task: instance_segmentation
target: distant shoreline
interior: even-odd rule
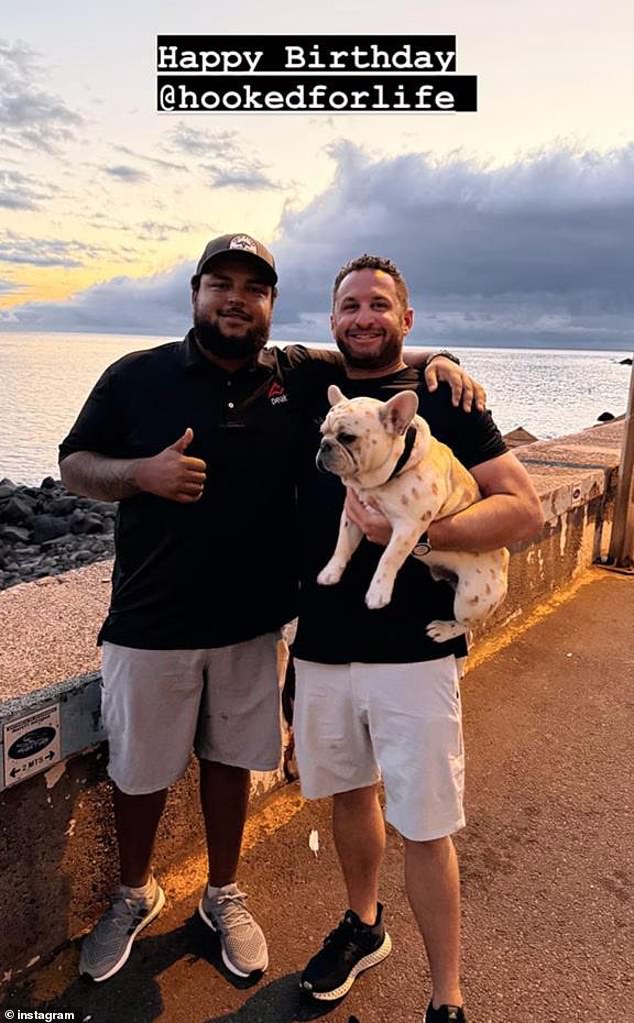
[[[445,338],[432,338],[418,339],[409,337],[406,343],[413,347],[461,349],[468,350],[540,350],[557,352],[582,353],[590,352],[619,355],[626,353],[632,354],[634,350],[634,337],[631,343],[612,342],[608,344],[584,343],[576,341],[571,345],[559,340],[536,339],[506,343],[502,341],[475,341],[453,340]],[[113,337],[155,339],[159,344],[180,339],[178,334],[160,335],[136,331],[80,331],[74,330],[56,331],[16,329],[12,330],[2,328],[0,332],[0,336],[10,336],[14,337],[40,335],[50,337],[88,336],[109,338]],[[295,343],[313,347],[336,348],[332,340],[298,338],[272,338],[270,344],[283,346]]]

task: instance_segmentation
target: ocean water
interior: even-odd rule
[[[35,484],[48,474],[57,477],[57,444],[67,433],[95,380],[110,363],[128,352],[148,348],[174,338],[99,334],[40,334],[0,333],[0,476],[19,482]],[[625,412],[631,368],[618,363],[628,353],[605,351],[573,351],[521,348],[454,348],[463,364],[487,389],[489,406],[503,434],[521,425],[542,440],[590,427],[604,410],[617,414]]]

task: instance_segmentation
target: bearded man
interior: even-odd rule
[[[297,614],[298,571],[295,481],[307,388],[321,383],[324,364],[338,365],[339,354],[296,347],[266,348],[278,280],[273,255],[259,242],[245,234],[227,234],[208,242],[192,279],[193,327],[182,341],[128,354],[108,368],[94,387],[60,451],[61,481],[72,492],[119,503],[111,605],[98,639],[103,648],[102,716],[107,735],[121,876],[112,904],[83,944],[79,970],[96,981],[107,980],[125,964],[136,936],[161,910],[165,897],[150,868],[154,841],[169,786],[185,773],[193,748],[200,762],[200,791],[209,857],[209,880],[198,906],[203,921],[219,934],[225,967],[241,977],[267,969],[267,942],[235,882],[250,787],[250,770],[271,771],[279,765],[281,740],[276,650],[280,627]],[[471,403],[472,383],[453,363],[437,358],[430,375],[451,381],[456,394]]]

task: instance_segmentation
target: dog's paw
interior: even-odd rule
[[[341,564],[331,561],[324,567],[317,577],[318,584],[326,586],[337,584],[341,579],[346,564]]]
[[[446,621],[434,620],[427,625],[426,630],[428,636],[436,642],[445,642],[465,633],[465,628],[456,621]]]
[[[365,602],[367,607],[372,610],[383,608],[389,604],[391,597],[391,590],[383,585],[378,585],[372,584],[366,593]]]

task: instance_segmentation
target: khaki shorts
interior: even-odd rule
[[[386,818],[404,837],[416,841],[427,841],[451,834],[465,825],[463,806],[464,758],[458,673],[455,657],[451,656],[431,661],[405,664],[321,664],[295,659],[296,691],[294,714],[294,730],[302,793],[308,798],[320,798],[372,785],[383,777],[386,799]]]
[[[102,715],[109,743],[108,774],[122,792],[132,795],[151,793],[167,787],[185,773],[193,748],[199,758],[248,769],[267,771],[279,767],[281,739],[277,653],[278,633],[272,633],[223,648],[186,650],[150,650],[131,648],[104,642],[102,657]]]

